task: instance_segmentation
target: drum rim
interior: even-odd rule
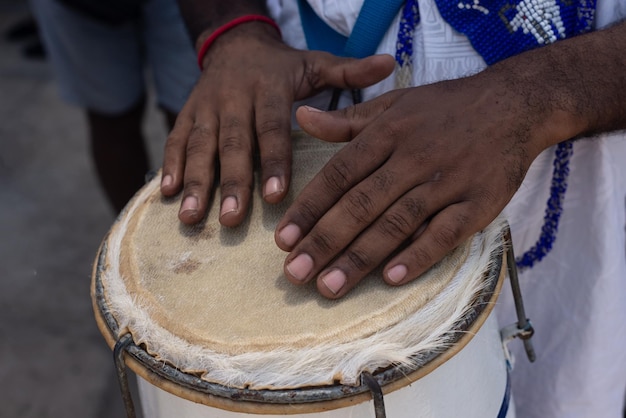
[[[339,384],[292,389],[246,389],[234,388],[203,380],[196,375],[178,370],[173,366],[158,360],[132,341],[127,349],[126,364],[135,373],[161,389],[188,400],[210,406],[233,411],[272,414],[292,414],[306,412],[318,412],[348,406],[371,398],[368,386],[362,383],[357,387]],[[489,267],[485,272],[486,283],[474,298],[470,308],[448,333],[447,348],[428,351],[419,355],[424,364],[416,369],[409,366],[391,366],[373,374],[385,394],[406,386],[433,371],[467,345],[490,313],[499,294],[505,274],[507,244],[501,234],[502,244],[491,253]],[[109,235],[107,234],[98,251],[92,277],[92,302],[97,324],[108,345],[113,348],[120,333],[118,323],[108,307],[101,277],[106,265],[106,255]],[[299,406],[307,407],[305,412]]]

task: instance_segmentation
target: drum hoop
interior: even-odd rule
[[[157,360],[133,341],[127,348],[126,364],[134,372],[154,385],[175,395],[194,402],[235,412],[263,414],[290,414],[319,412],[349,406],[371,399],[368,386],[362,383],[358,386],[350,386],[341,384],[293,389],[262,389],[258,390],[234,388],[206,381],[193,374],[182,372],[171,365]],[[496,248],[490,256],[491,264],[484,274],[486,283],[475,297],[468,312],[459,319],[448,333],[445,347],[437,350],[431,350],[416,356],[423,365],[417,369],[404,365],[391,366],[373,375],[386,394],[406,386],[430,373],[462,349],[469,343],[491,312],[499,293],[506,272],[504,255],[508,244],[504,241],[501,248]],[[97,323],[108,345],[113,348],[120,333],[118,323],[108,307],[101,278],[106,264],[108,234],[100,245],[92,281],[92,301]]]

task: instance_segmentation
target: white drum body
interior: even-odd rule
[[[514,418],[515,414],[509,386],[508,372],[496,317],[491,313],[479,331],[466,346],[450,359],[429,374],[405,387],[385,395],[386,417],[393,418]],[[239,418],[261,416],[256,414],[228,411],[192,402],[169,393],[139,377],[138,382],[142,408],[146,418]],[[329,411],[303,414],[288,415],[295,418],[375,418],[373,402],[367,401],[359,404]],[[286,417],[284,415],[261,415],[268,418]]]

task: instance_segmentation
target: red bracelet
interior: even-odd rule
[[[280,29],[276,22],[270,18],[262,15],[243,15],[245,16],[238,17],[216,29],[203,43],[198,53],[198,65],[201,71],[203,68],[202,61],[208,49],[215,41],[221,35],[231,29],[241,24],[249,22],[258,21],[269,24],[275,28],[280,35],[281,33]]]

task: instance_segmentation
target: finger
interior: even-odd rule
[[[473,209],[472,203],[465,201],[447,207],[435,216],[429,223],[425,230],[406,248],[388,262],[383,271],[383,278],[389,285],[401,285],[409,282],[417,278],[446,256],[450,252],[468,239],[475,233],[487,226],[490,221],[479,216]]]
[[[410,190],[394,203],[351,243],[317,278],[317,287],[321,294],[329,298],[339,298],[345,295],[367,275],[381,264],[386,259],[414,237],[432,215],[446,205],[446,198],[436,193],[437,182],[428,182]]]
[[[317,91],[330,87],[336,87],[345,89],[360,88],[365,88],[381,81],[389,76],[395,67],[395,59],[390,55],[382,54],[360,59],[338,57],[329,53],[317,51],[306,52],[306,69],[296,95],[297,100],[303,99],[313,91]]]
[[[370,101],[333,111],[324,111],[308,106],[302,106],[297,109],[296,114],[296,118],[299,125],[304,131],[313,136],[326,141],[335,142],[344,142],[353,139],[358,135],[377,118],[386,111],[397,98],[399,96],[405,92],[401,90],[388,93]]]
[[[391,153],[391,148],[382,140],[377,143],[364,137],[347,144],[344,148],[331,158],[323,168],[300,193],[278,224],[275,233],[275,242],[282,250],[291,251],[294,247],[313,227],[323,215],[345,195],[344,201],[352,201],[356,206],[360,198],[368,199],[362,188],[351,194],[345,193],[380,167]],[[400,183],[394,185],[383,180],[385,173],[380,173],[381,178],[375,177],[380,183],[401,187]],[[375,216],[374,212],[367,216]],[[389,188],[387,192],[393,191]],[[348,207],[347,202],[344,206]]]
[[[180,191],[183,183],[183,175],[185,167],[186,157],[187,140],[190,132],[193,126],[193,120],[185,113],[181,112],[177,118],[175,124],[166,141],[164,152],[164,158],[161,183],[161,190],[162,194],[169,197],[174,195]]]
[[[378,264],[401,242],[407,239],[430,213],[424,198],[415,199],[410,196],[402,196],[414,186],[399,171],[395,171],[393,164],[386,164],[352,189],[344,196],[319,220],[314,227],[297,245],[285,261],[285,276],[294,283],[307,282],[339,255],[340,264],[351,265],[350,273],[346,279],[353,285]],[[386,233],[370,234],[362,231],[371,230],[370,225],[376,225],[377,219],[391,207],[398,207],[389,215],[383,215],[383,220],[392,217],[391,221],[385,223],[380,230]],[[408,220],[403,226],[403,235],[396,230],[390,231],[389,222],[401,222],[401,220]],[[359,241],[363,232],[369,241],[363,241],[359,244],[352,241]],[[393,241],[385,241],[390,233],[396,233]],[[328,288],[336,296],[340,288]],[[371,245],[376,245],[376,249],[366,249]]]
[[[281,94],[274,89],[266,89],[264,94],[260,94],[255,107],[255,117],[256,131],[261,163],[261,181],[263,198],[270,203],[279,203],[287,193],[291,178],[291,169],[292,153],[290,133],[291,129],[291,109],[293,100],[288,99],[289,94]]]
[[[184,172],[184,188],[181,206],[179,213],[179,219],[186,224],[194,224],[202,220],[207,210],[209,197],[213,186],[215,170],[215,161],[217,149],[217,138],[218,122],[214,117],[206,120],[196,120],[191,129],[188,139],[186,151],[186,164]]]
[[[246,108],[250,109],[250,105],[245,105],[225,99],[220,118],[219,146],[221,201],[219,221],[222,225],[232,227],[239,225],[246,216],[253,187],[253,157],[254,139],[252,129],[252,110],[245,111]]]

